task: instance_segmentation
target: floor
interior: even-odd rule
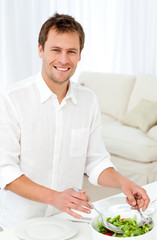
[[[93,185],[89,183],[88,178],[85,174],[84,176],[84,180],[83,187],[82,189],[86,191],[87,195],[90,197],[90,201],[93,202],[101,199],[104,198],[117,194],[121,192],[121,190],[113,188],[100,187]]]

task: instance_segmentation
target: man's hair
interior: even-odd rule
[[[79,34],[80,44],[80,52],[81,52],[84,46],[85,36],[83,29],[80,23],[76,21],[73,17],[68,15],[55,13],[52,17],[50,17],[42,26],[39,35],[38,42],[42,47],[44,50],[44,46],[46,41],[48,37],[49,30],[53,28],[58,32],[76,32]]]

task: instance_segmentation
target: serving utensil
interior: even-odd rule
[[[102,225],[109,230],[116,233],[123,234],[124,232],[120,229],[114,225],[108,222],[104,219],[103,215],[93,204],[88,201],[83,200],[86,202],[99,214],[101,221]],[[72,188],[77,192],[80,192],[78,191],[80,190],[75,187]]]
[[[152,217],[148,217],[144,216],[140,208],[139,207],[137,199],[138,201],[138,195],[136,194],[134,195],[136,202],[136,208],[139,213],[141,217],[141,220],[138,224],[139,228],[140,227],[147,224],[153,225],[153,221]]]

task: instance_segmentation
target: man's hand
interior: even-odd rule
[[[143,211],[145,211],[149,204],[150,200],[147,194],[145,189],[139,186],[133,182],[127,179],[126,178],[123,182],[122,180],[122,190],[127,197],[126,196],[126,201],[131,205],[132,209],[136,209],[136,205],[140,206],[139,207],[140,209],[141,207]],[[136,195],[136,200],[135,198]],[[137,199],[137,203],[136,201]]]
[[[101,173],[98,179],[98,183],[103,186],[108,187],[120,188],[126,196],[126,201],[130,204],[133,209],[136,209],[136,205],[137,203],[140,209],[141,207],[143,211],[147,208],[150,201],[145,189],[139,186],[127,178],[123,176],[115,170],[112,168],[107,168]],[[136,204],[136,202],[135,197],[135,193],[138,199]]]
[[[55,198],[53,202],[53,206],[54,206],[59,210],[65,212],[74,217],[77,218],[81,219],[82,218],[81,215],[78,214],[71,209],[73,209],[81,212],[88,213],[86,214],[90,213],[91,206],[86,202],[89,201],[89,197],[86,195],[85,191],[80,190],[80,192],[77,192],[73,189],[71,188],[64,191],[55,193]]]
[[[72,209],[78,210],[78,211],[86,213],[90,213],[91,206],[86,202],[89,201],[89,197],[86,195],[85,191],[79,190],[81,191],[77,192],[71,188],[61,192],[56,191],[49,188],[47,188],[36,183],[31,180],[24,175],[22,175],[17,179],[10,183],[6,186],[6,189],[11,191],[25,198],[38,202],[51,205],[58,209],[58,210],[66,212],[72,216],[78,218],[83,218],[78,214],[72,211]]]

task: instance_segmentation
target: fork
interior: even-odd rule
[[[136,208],[139,213],[141,217],[141,220],[138,224],[139,228],[140,227],[147,224],[152,224],[152,220],[153,221],[151,217],[145,217],[140,209],[138,205],[138,201],[137,203],[138,198],[137,194],[134,195],[136,202]]]
[[[103,217],[102,213],[96,208],[95,207],[91,202],[83,200],[86,202],[98,213],[101,219],[101,221],[102,225],[111,231],[114,232],[121,234],[125,233],[120,229],[114,225],[106,221]],[[77,192],[79,192],[79,189],[78,188],[74,186],[73,189]]]

